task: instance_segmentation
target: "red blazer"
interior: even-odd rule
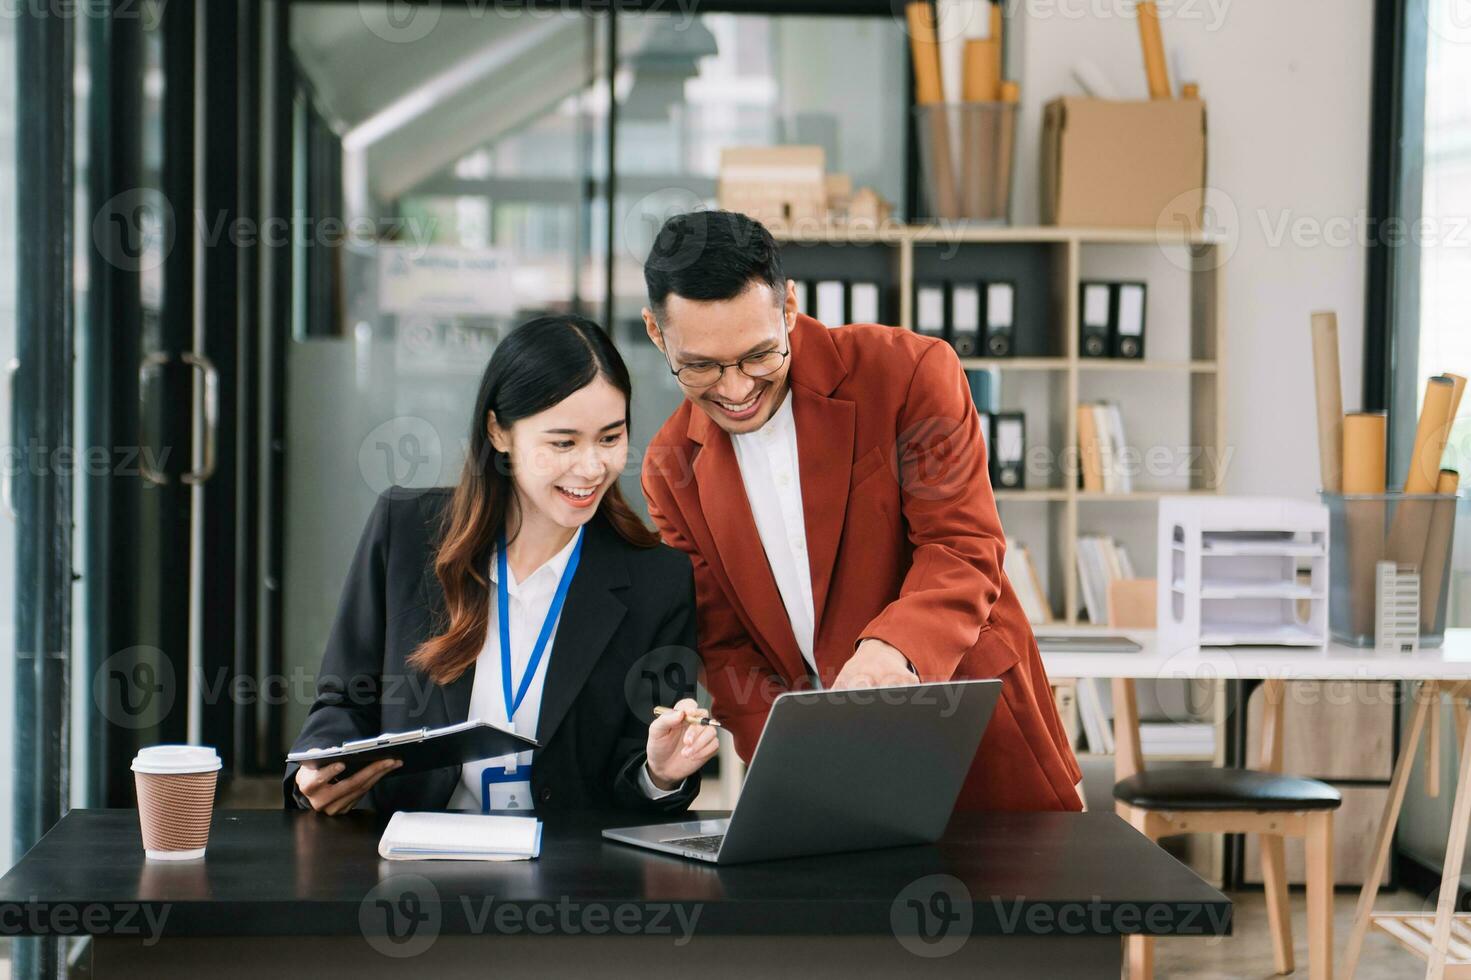
[[[824,687],[832,683],[862,637],[876,637],[901,650],[926,682],[962,678],[1001,678],[1004,694],[972,765],[958,804],[960,809],[1075,810],[1081,806],[1075,787],[1081,775],[1062,727],[1029,624],[1001,567],[1005,541],[989,482],[983,436],[964,372],[949,345],[905,330],[875,325],[852,325],[833,330],[800,315],[793,331],[790,377],[815,613],[814,655]],[[643,485],[651,515],[668,543],[690,554],[696,577],[699,645],[716,716],[731,729],[740,755],[749,761],[775,694],[811,685],[759,538],[730,439],[706,414],[686,401],[655,435],[644,464]]]

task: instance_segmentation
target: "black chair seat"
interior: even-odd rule
[[[1191,767],[1142,772],[1118,782],[1114,788],[1114,799],[1136,807],[1155,810],[1232,811],[1285,811],[1337,809],[1341,803],[1340,791],[1327,784],[1311,778],[1236,768],[1195,768]]]

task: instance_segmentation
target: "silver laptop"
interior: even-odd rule
[[[942,835],[1001,691],[1000,680],[969,680],[907,686],[782,694],[774,701],[735,808],[729,817],[604,830],[603,838],[700,860],[723,864],[933,842]]]

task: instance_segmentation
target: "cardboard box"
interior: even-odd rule
[[[743,213],[772,228],[785,228],[795,222],[825,222],[827,215],[827,186],[824,149],[818,146],[773,146],[769,147],[729,147],[722,150],[717,190],[718,203],[721,209]]]
[[[1197,100],[1114,101],[1065,97],[1054,100],[1045,107],[1042,141],[1041,207],[1042,223],[1078,227],[1163,227],[1200,231],[1206,174],[1206,123],[1204,102]]]

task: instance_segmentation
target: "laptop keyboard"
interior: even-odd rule
[[[724,834],[717,834],[663,840],[662,843],[682,847],[693,850],[714,854],[718,853],[724,838]]]

